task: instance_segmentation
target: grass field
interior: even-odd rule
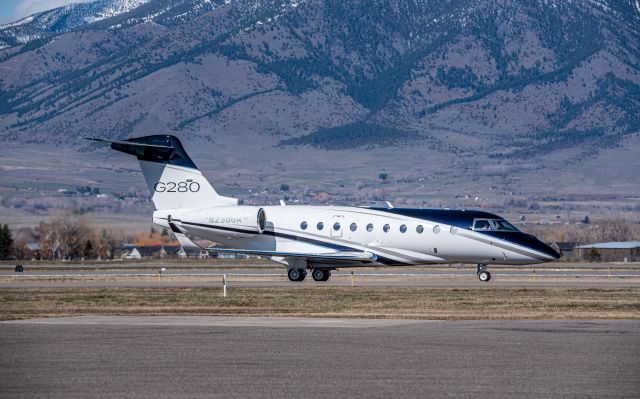
[[[434,319],[462,320],[473,319],[640,319],[640,287],[606,289],[564,288],[501,288],[497,289],[477,288],[372,287],[293,287],[289,288],[234,288],[229,291],[229,296],[224,299],[220,288],[33,288],[0,290],[0,320],[94,314],[105,315],[156,315],[161,314],[338,317]]]

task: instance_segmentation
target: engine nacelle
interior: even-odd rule
[[[260,207],[250,206],[225,206],[221,207],[214,207],[195,211],[185,212],[180,216],[182,225],[188,228],[201,227],[206,228],[210,227],[217,228],[226,234],[237,236],[243,236],[263,233],[266,227],[266,215],[264,209]]]

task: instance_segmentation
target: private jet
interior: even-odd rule
[[[560,258],[559,250],[520,230],[504,218],[488,212],[473,210],[423,209],[386,207],[365,207],[293,205],[286,204],[261,206],[242,205],[238,199],[219,195],[190,158],[178,138],[171,135],[153,135],[122,140],[89,139],[109,144],[112,149],[137,157],[154,204],[153,223],[171,230],[184,248],[199,249],[195,241],[205,239],[221,245],[205,248],[211,252],[255,255],[269,259],[286,267],[289,280],[296,282],[304,280],[309,270],[314,281],[327,281],[334,269],[352,267],[429,265],[463,263],[478,265],[476,271],[479,281],[487,282],[492,278],[487,268],[491,264],[519,265],[549,262]]]

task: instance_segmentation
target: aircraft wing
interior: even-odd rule
[[[215,247],[210,247],[206,249],[211,252],[226,253],[237,253],[246,254],[269,257],[300,258],[306,258],[315,262],[322,263],[351,262],[362,262],[366,263],[375,262],[378,258],[372,253],[364,251],[341,251],[325,253],[305,253],[278,251],[255,250],[241,249],[223,249]]]
[[[179,242],[183,249],[202,250],[203,248],[198,245],[189,237],[187,232],[179,226],[172,221],[170,215],[168,218],[168,223],[172,231]]]

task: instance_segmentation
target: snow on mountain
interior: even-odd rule
[[[8,24],[0,25],[0,49],[21,45],[56,34],[71,32],[85,25],[128,12],[148,2],[150,0],[97,0],[86,3],[76,3],[38,13]]]
[[[91,23],[118,15],[132,10],[148,2],[150,0],[112,0],[109,5],[93,15],[85,18],[87,23]]]

